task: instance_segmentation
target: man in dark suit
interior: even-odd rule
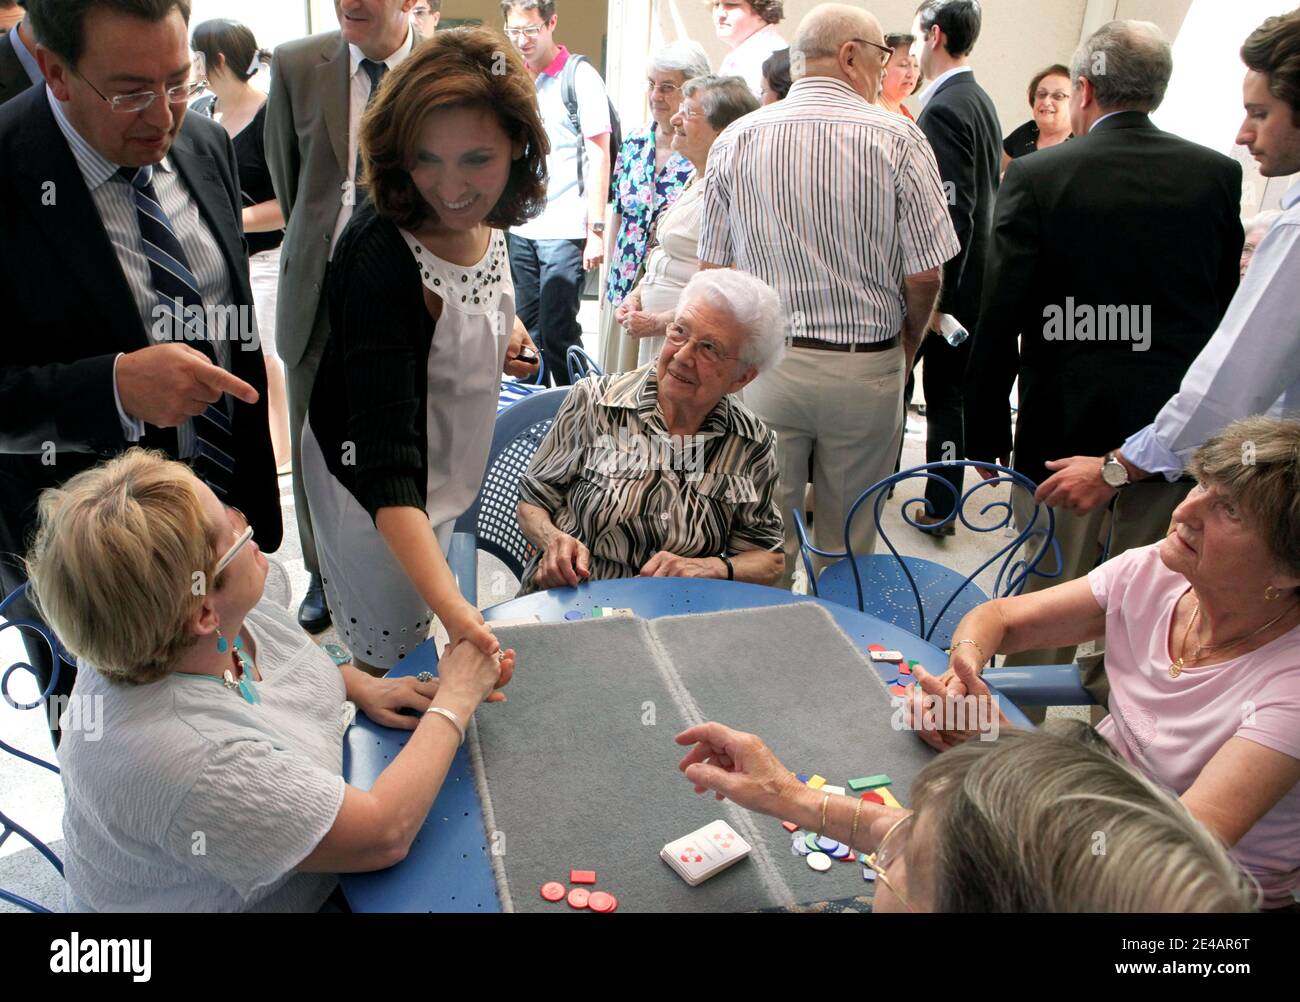
[[[31,31],[30,22],[22,17],[18,22],[0,31],[0,105],[4,104],[33,85],[43,81],[34,53],[35,41]],[[26,8],[25,0],[21,0],[20,6]]]
[[[241,217],[234,147],[220,126],[185,111],[193,91],[187,30],[188,0],[133,2],[128,13],[111,0],[70,5],[47,0],[29,0],[29,14],[38,42],[36,53],[49,88],[33,87],[0,110],[0,306],[7,324],[0,375],[0,576],[6,594],[25,578],[19,559],[28,544],[40,492],[136,444],[188,460],[222,498],[245,513],[265,551],[278,548],[283,528],[265,405],[265,370],[257,342]],[[74,672],[64,665],[57,691],[69,692]]]
[[[1170,47],[1154,24],[1117,20],[1101,27],[1073,55],[1071,113],[1074,140],[1012,161],[998,195],[982,305],[965,392],[967,455],[973,459],[1006,461],[1012,449],[1008,395],[1018,372],[1020,381],[1013,467],[1037,484],[1046,478],[1045,462],[1061,455],[1099,454],[1150,422],[1216,328],[1236,288],[1243,234],[1239,219],[1241,167],[1230,158],[1157,129],[1148,116],[1160,103],[1173,68]],[[1055,530],[1063,552],[1061,568],[1048,556],[1040,570],[1062,572],[1054,579],[1031,576],[1027,590],[1036,590],[1082,576],[1094,566],[1109,533],[1111,555],[1161,539],[1188,483],[1135,484],[1120,495],[1109,523],[1105,509],[1081,516],[1057,509]],[[1015,664],[1064,663],[1073,659],[1074,647],[1016,655]]]
[[[921,72],[932,84],[922,96],[923,109],[917,121],[932,146],[947,195],[951,220],[962,249],[944,265],[942,294],[918,357],[924,359],[923,378],[927,423],[926,463],[961,460],[965,454],[962,393],[971,344],[969,339],[954,347],[938,331],[945,314],[973,334],[978,320],[989,236],[999,177],[1001,130],[994,104],[975,79],[968,60],[982,26],[978,0],[927,0],[917,11],[916,34],[921,43]],[[927,481],[926,494],[934,514],[917,514],[917,522],[936,524],[949,517],[964,485],[962,468],[942,474],[953,490],[933,480]],[[941,535],[954,535],[956,522],[925,531]]]
[[[416,41],[408,16],[416,0],[335,0],[341,29],[281,44],[274,52],[265,129],[265,149],[273,185],[287,224],[281,255],[281,276],[277,303],[276,346],[286,366],[293,459],[293,490],[300,541],[310,584],[297,616],[301,625],[312,633],[325,629],[331,621],[322,588],[300,452],[301,432],[329,330],[325,288],[325,270],[338,238],[365,190],[357,187],[358,134],[361,116],[384,75],[408,57]]]

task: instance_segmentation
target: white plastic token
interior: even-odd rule
[[[815,870],[821,872],[825,872],[831,869],[833,864],[831,857],[821,852],[812,852],[806,857],[808,865]]]

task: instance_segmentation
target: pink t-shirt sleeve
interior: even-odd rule
[[[1300,669],[1275,674],[1253,699],[1246,701],[1241,708],[1242,723],[1234,735],[1252,741],[1265,747],[1300,760]]]
[[[1088,573],[1088,582],[1094,596],[1102,609],[1109,613],[1111,609],[1122,606],[1126,592],[1148,550],[1147,546],[1129,550],[1105,562]]]

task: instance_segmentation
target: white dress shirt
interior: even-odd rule
[[[370,76],[361,68],[361,62],[368,57],[355,45],[349,44],[349,115],[347,169],[348,190],[354,193],[352,198],[342,199],[330,248],[329,256],[331,260],[342,230],[350,219],[355,205],[356,163],[359,146],[359,131],[361,120],[370,96],[371,86]],[[382,61],[391,71],[401,64],[412,52],[414,43],[414,32],[409,27],[406,41],[386,59]]]
[[[1283,212],[1259,244],[1250,265],[1219,326],[1185,374],[1178,393],[1165,404],[1152,423],[1131,436],[1122,446],[1123,456],[1143,470],[1177,480],[1194,450],[1232,421],[1255,414],[1292,415],[1300,409],[1300,312],[1296,305],[1295,279],[1300,273],[1300,184],[1295,185],[1282,196]]]
[[[972,67],[964,65],[951,68],[943,73],[932,82],[918,97],[922,110],[926,106],[933,95],[945,81],[963,72],[973,72]]]

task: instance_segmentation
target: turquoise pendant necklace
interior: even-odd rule
[[[239,667],[241,674],[240,680],[236,680],[231,670],[224,671],[222,678],[218,679],[213,676],[193,673],[176,673],[199,678],[211,678],[230,690],[235,691],[250,705],[258,705],[263,701],[255,686],[252,674],[253,670],[253,662],[244,651],[241,638],[235,637],[232,658]]]

